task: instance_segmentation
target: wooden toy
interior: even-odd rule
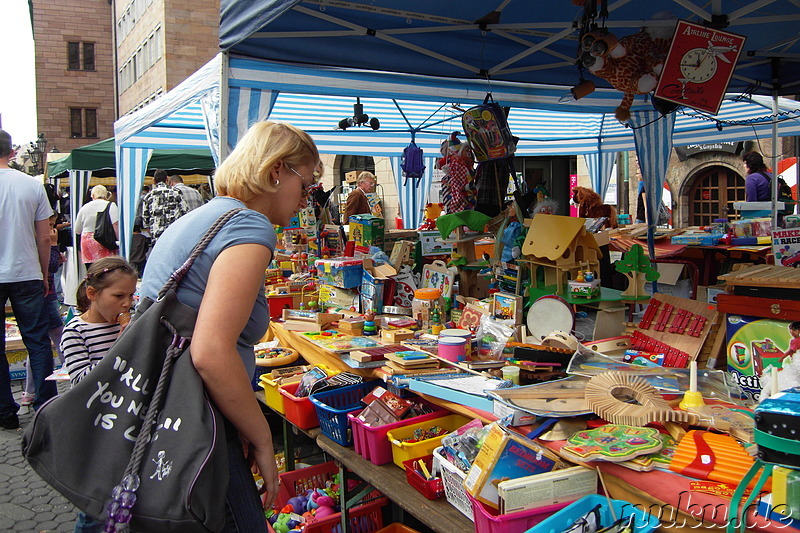
[[[754,462],[753,458],[733,437],[699,430],[692,430],[687,433],[679,443],[669,467],[671,470],[690,477],[705,479],[738,485]]]
[[[414,332],[409,329],[382,329],[380,333],[381,333],[381,339],[386,342],[397,343],[407,339],[414,339]]]
[[[585,229],[583,218],[544,214],[539,214],[532,219],[522,250],[524,256],[518,260],[531,263],[531,282],[533,287],[537,287],[537,266],[544,268],[545,286],[556,286],[556,294],[561,294],[570,279],[575,280],[579,271],[591,270],[595,272],[599,271],[599,259],[602,253],[593,235]]]
[[[634,244],[629,251],[624,254],[622,259],[616,262],[614,266],[618,272],[625,275],[628,280],[628,287],[621,295],[634,298],[644,296],[647,294],[644,287],[647,281],[655,281],[660,277],[660,273],[650,265],[650,261],[643,248],[640,244]]]
[[[658,430],[654,428],[634,427],[626,425],[608,424],[595,429],[579,431],[569,438],[566,445],[560,449],[560,454],[570,460],[581,462],[595,460],[603,460],[613,462],[619,462],[631,460],[639,456],[658,452],[663,446]]]

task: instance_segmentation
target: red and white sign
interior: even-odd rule
[[[679,21],[655,93],[656,97],[689,107],[714,114],[718,111],[745,41],[743,36],[702,26],[684,21]]]

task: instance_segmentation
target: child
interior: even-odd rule
[[[789,350],[784,354],[788,357],[794,355],[800,348],[800,321],[794,321],[789,324],[788,328],[791,338],[789,348]]]
[[[761,382],[762,388],[760,396],[760,400],[768,398],[774,393],[794,387],[800,386],[800,355],[796,359],[794,356],[800,348],[800,320],[789,323],[788,328],[791,337],[789,348],[785,353],[785,358],[782,360],[780,370],[777,374],[777,380],[778,390],[772,391],[772,367],[765,369],[761,376]]]
[[[72,319],[64,330],[61,343],[61,348],[65,357],[67,371],[73,386],[85,377],[103,357],[122,331],[123,325],[127,323],[133,295],[136,289],[137,275],[131,265],[121,257],[111,256],[96,261],[89,269],[84,280],[79,284],[76,296],[78,309],[82,314]]]
[[[88,374],[106,354],[128,322],[133,295],[136,289],[137,275],[131,265],[121,257],[110,256],[96,260],[88,270],[85,278],[78,286],[76,297],[78,309],[82,314],[73,318],[64,329],[61,344],[61,348],[66,360],[65,365],[73,386]],[[79,511],[73,533],[101,533],[104,524]]]
[[[55,274],[59,269],[64,260],[58,246],[58,233],[55,228],[57,216],[55,214],[50,217],[49,222],[51,227],[50,240],[51,247],[48,268],[48,281],[49,291],[44,297],[48,324],[48,335],[55,348],[63,369],[64,365],[64,358],[60,346],[62,333],[64,326],[57,297],[55,281]],[[33,403],[35,396],[35,390],[33,382],[33,375],[30,369],[29,357],[26,361],[26,379],[25,388],[20,400],[20,405],[27,406]]]

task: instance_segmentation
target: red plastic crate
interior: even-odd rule
[[[359,455],[377,465],[389,464],[393,460],[391,443],[387,440],[387,433],[396,428],[406,425],[433,419],[447,414],[443,408],[423,401],[427,405],[434,408],[433,412],[377,427],[368,426],[356,418],[361,410],[348,414],[352,431],[354,448]]]
[[[418,459],[413,459],[403,462],[408,483],[428,499],[433,500],[440,498],[444,495],[444,487],[442,478],[438,477],[431,480],[426,479],[415,469],[415,464],[418,460],[422,460],[430,473],[432,470],[433,456],[429,455]]]
[[[296,397],[294,394],[299,386],[299,382],[279,386],[279,392],[284,398],[284,408],[286,418],[293,424],[301,429],[310,429],[319,426],[319,422],[316,410],[309,397]]]
[[[330,462],[280,474],[280,485],[274,508],[279,511],[291,498],[308,490],[316,488],[324,487],[326,482],[333,480],[333,476],[338,473],[338,468],[334,462]],[[371,501],[354,507],[348,512],[350,529],[351,533],[374,533],[383,528],[382,508],[388,504],[389,500],[383,496]],[[309,523],[304,528],[304,533],[340,533],[341,513],[336,513]],[[376,491],[372,491],[366,498],[374,498],[380,494]]]
[[[527,531],[532,527],[568,505],[569,502],[552,505],[539,508],[504,514],[501,514],[496,510],[474,499],[468,492],[467,495],[472,505],[475,531],[483,533],[522,533]]]

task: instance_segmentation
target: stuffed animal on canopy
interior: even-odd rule
[[[635,95],[649,93],[655,89],[670,46],[672,31],[659,29],[657,33],[644,29],[638,33],[619,38],[601,29],[585,33],[581,38],[581,51],[580,60],[582,65],[595,75],[606,80],[616,89],[624,93],[623,100],[615,111],[615,116],[621,123],[630,119],[630,109]]]
[[[599,194],[589,188],[578,186],[573,189],[573,202],[578,205],[578,217],[591,218],[607,217],[607,221],[603,226],[614,228],[618,227],[616,210],[614,206],[604,204]]]
[[[451,133],[449,139],[441,144],[442,157],[437,160],[436,166],[444,171],[445,177],[442,181],[444,203],[449,214],[470,209],[470,190],[469,185],[473,179],[474,158],[468,143],[463,143],[458,139],[459,131]]]

